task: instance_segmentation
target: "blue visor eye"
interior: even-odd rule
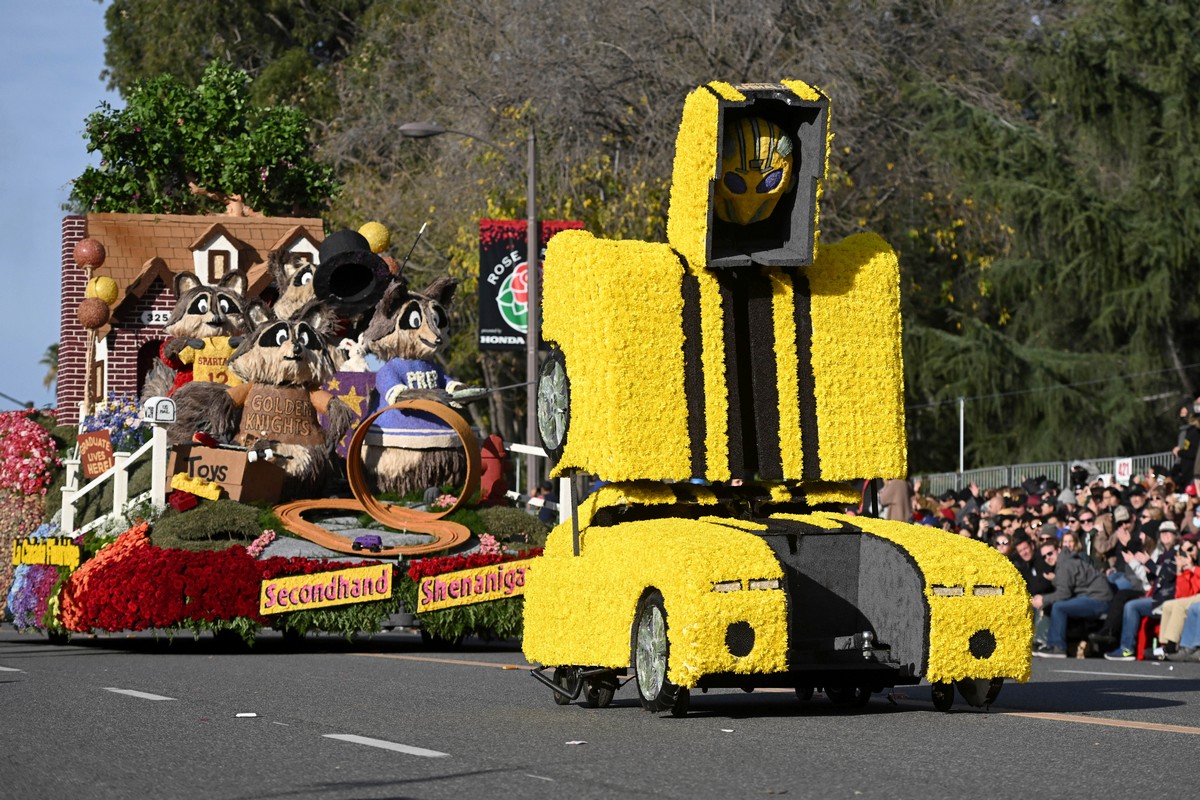
[[[778,187],[783,177],[783,169],[776,169],[765,175],[756,188],[756,193],[765,193],[773,190]]]
[[[745,181],[741,176],[733,172],[728,172],[724,175],[723,182],[726,188],[735,194],[741,194],[746,192],[747,188]]]

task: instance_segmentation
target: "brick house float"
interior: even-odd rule
[[[106,213],[64,217],[62,228],[62,266],[57,395],[58,419],[64,424],[78,424],[84,393],[88,333],[77,320],[76,310],[83,299],[88,278],[74,260],[75,245],[84,238],[97,239],[106,249],[106,260],[91,275],[112,277],[119,288],[109,323],[96,331],[95,357],[92,366],[91,397],[102,398],[111,393],[139,396],[146,377],[158,358],[159,347],[167,337],[162,328],[175,303],[173,284],[175,272],[194,272],[204,283],[215,283],[229,270],[241,268],[248,276],[248,296],[260,297],[272,285],[267,260],[270,253],[278,250],[308,255],[314,263],[323,237],[323,220],[315,218],[196,216]]]

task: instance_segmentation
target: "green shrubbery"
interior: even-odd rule
[[[203,501],[195,508],[184,512],[168,511],[153,526],[150,536],[152,543],[159,548],[197,551],[222,550],[237,544],[247,545],[262,534],[263,529],[259,522],[260,508],[227,500],[211,501]]]

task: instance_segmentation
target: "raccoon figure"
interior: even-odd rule
[[[240,381],[228,368],[227,362],[237,343],[230,340],[245,333],[247,323],[245,317],[247,276],[238,269],[225,275],[216,286],[205,286],[194,273],[177,273],[174,279],[174,291],[177,301],[163,331],[171,336],[160,347],[160,359],[146,380],[143,396],[172,395],[176,390],[194,380],[237,386]]]
[[[380,408],[409,396],[440,397],[457,392],[465,385],[447,377],[432,358],[448,342],[448,308],[458,282],[450,277],[438,277],[423,292],[410,292],[404,279],[391,281],[362,337],[368,352],[386,362],[375,375]],[[467,458],[456,433],[442,421],[426,413],[392,410],[381,414],[369,430],[363,452],[364,465],[374,476],[380,490],[404,494],[465,480]]]
[[[318,302],[301,309],[293,320],[278,320],[257,304],[250,309],[255,326],[229,358],[229,367],[243,382],[214,392],[215,386],[194,383],[180,391],[180,416],[191,415],[184,409],[203,404],[207,408],[209,433],[263,455],[269,449],[288,474],[283,491],[284,500],[320,496],[333,464],[333,449],[350,425],[353,415],[349,406],[319,387],[334,372],[326,341],[317,328],[323,312]],[[328,430],[321,428],[317,414],[324,413],[329,417]]]
[[[273,313],[280,319],[290,319],[303,307],[314,300],[313,277],[315,266],[307,253],[298,254],[282,251],[272,251],[268,257],[268,267],[279,296],[273,305]]]

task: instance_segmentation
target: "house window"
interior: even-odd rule
[[[208,252],[208,283],[212,284],[216,284],[226,275],[229,270],[230,252],[221,250],[213,250]]]

